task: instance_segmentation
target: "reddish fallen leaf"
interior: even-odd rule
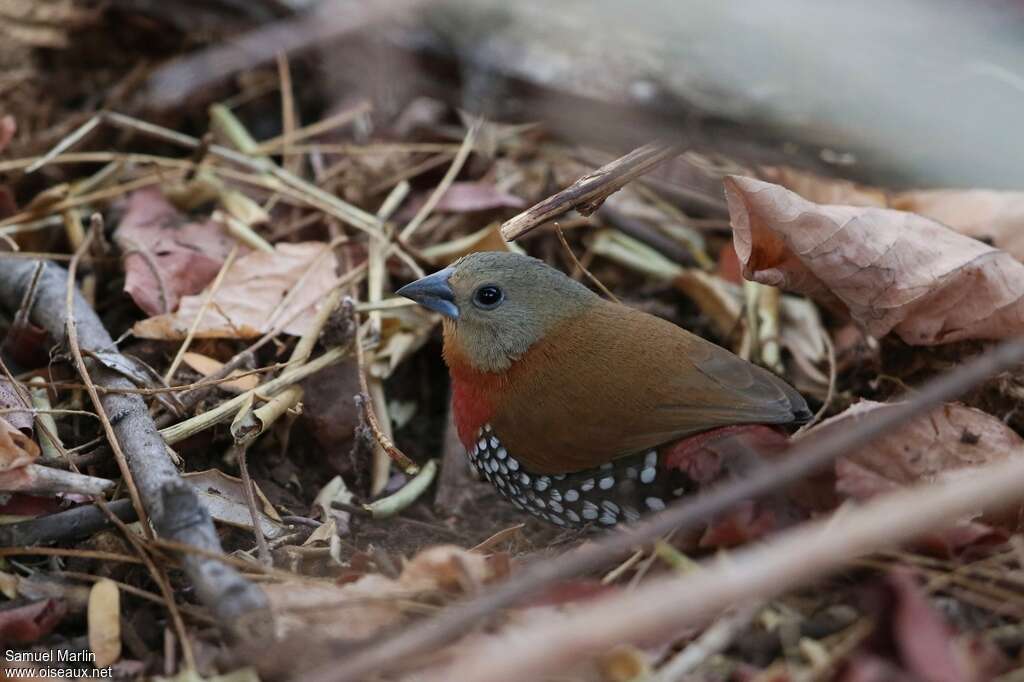
[[[957,233],[943,225],[915,214],[879,208],[815,204],[780,186],[746,177],[728,176],[725,185],[737,252],[746,278],[799,292],[847,310],[853,319],[876,338],[893,331],[911,345],[931,345],[969,339],[1002,339],[1024,334],[1024,265],[1007,253]]]
[[[65,604],[62,600],[50,598],[37,601],[27,604],[10,608],[0,609],[0,642],[8,643],[29,644],[34,642],[49,634],[61,620],[66,613],[67,609]]]
[[[309,329],[316,316],[317,310],[336,281],[334,256],[328,244],[321,242],[277,243],[273,253],[251,252],[238,258],[223,279],[197,328],[195,338],[218,338],[241,339],[257,337],[283,323],[285,333],[300,336]],[[205,291],[198,295],[182,297],[177,313],[156,316],[136,323],[132,331],[137,337],[164,340],[179,340],[184,338],[203,305],[207,295]],[[290,295],[287,306],[281,303]]]
[[[564,604],[585,601],[599,597],[618,591],[619,587],[615,585],[605,584],[598,580],[580,579],[560,582],[546,588],[537,594],[519,603],[518,607],[527,608],[547,606],[556,606]]]
[[[181,297],[199,292],[214,279],[234,243],[217,223],[209,219],[196,221],[177,210],[164,196],[159,188],[150,187],[131,192],[126,201],[123,215],[114,237],[124,254],[125,282],[124,289],[141,309],[149,315],[157,315],[177,310]]]
[[[454,182],[444,193],[434,209],[440,212],[467,213],[502,208],[522,208],[526,203],[520,198],[500,190],[492,184],[487,182]]]

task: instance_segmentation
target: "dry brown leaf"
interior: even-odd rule
[[[836,467],[837,491],[846,497],[864,499],[895,488],[924,483],[945,482],[959,477],[972,475],[974,469],[1024,455],[1024,440],[1001,420],[982,411],[952,402],[939,407],[926,416],[919,418],[876,440],[871,446],[838,461]],[[826,437],[832,431],[851,428],[853,423],[876,411],[894,409],[896,405],[862,400],[840,414],[826,420],[807,433],[808,438]],[[1016,513],[1008,513],[988,520],[1016,523]]]
[[[87,612],[89,647],[95,657],[93,663],[98,668],[105,668],[117,661],[121,653],[120,596],[117,584],[108,579],[102,579],[94,584],[90,591]]]
[[[763,167],[760,174],[761,178],[785,187],[816,203],[885,207],[916,213],[941,223],[964,235],[984,241],[1008,252],[1019,260],[1024,260],[1024,192],[981,189],[939,189],[915,190],[892,193],[882,189],[786,167]]]
[[[205,377],[213,375],[223,367],[223,363],[208,356],[193,352],[186,352],[183,357],[184,362],[191,368]],[[230,373],[229,377],[239,377],[235,379],[222,382],[216,385],[233,393],[242,393],[256,388],[259,384],[260,378],[255,374],[245,374],[240,370],[235,370]]]
[[[197,329],[196,338],[222,338],[241,339],[257,337],[283,323],[301,310],[297,317],[284,327],[285,333],[300,336],[309,329],[315,318],[317,310],[336,281],[335,260],[327,243],[320,242],[278,243],[273,253],[251,252],[239,258],[224,278]],[[184,338],[207,297],[205,291],[197,296],[184,296],[176,313],[156,316],[136,323],[132,331],[138,337],[162,340],[179,340]],[[287,305],[281,306],[281,302],[293,289],[297,289]]]
[[[252,529],[252,515],[248,507],[242,481],[215,469],[207,470],[185,474],[181,477],[195,489],[215,520],[241,528]],[[260,530],[269,539],[276,539],[286,532],[276,511],[259,488],[254,484]]]
[[[214,221],[208,219],[200,222],[191,220],[172,205],[158,188],[148,187],[134,192],[127,198],[123,216],[114,237],[124,253],[125,281],[124,289],[145,313],[155,315],[176,310],[182,296],[198,293],[213,280],[234,243]]]
[[[960,190],[956,189],[910,191],[893,195],[890,200],[890,207],[920,214],[942,223],[965,235],[988,242],[1012,255],[1019,260],[1024,260],[1024,192],[977,189]]]
[[[885,190],[852,182],[847,180],[822,176],[805,171],[783,166],[770,166],[760,168],[760,178],[782,186],[800,195],[807,200],[823,204],[841,204],[857,206],[871,206],[883,208],[888,206],[888,197]]]
[[[7,472],[34,462],[39,457],[40,451],[38,445],[31,439],[0,416],[0,472]]]
[[[911,345],[931,345],[969,339],[1001,339],[1024,333],[1024,266],[1007,253],[957,233],[943,225],[914,214],[887,209],[815,204],[780,186],[746,177],[730,176],[724,180],[734,234],[734,244],[746,278],[803,293],[826,302],[843,304],[855,321],[876,338],[893,331]]]

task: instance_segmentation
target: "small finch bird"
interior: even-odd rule
[[[402,287],[397,293],[443,315],[444,357],[450,371],[455,425],[473,466],[516,506],[558,526],[609,525],[638,519],[643,512],[663,509],[668,502],[694,488],[694,477],[664,462],[681,441],[721,427],[756,424],[776,425],[807,422],[811,415],[802,396],[778,377],[667,321],[599,297],[589,289],[537,259],[505,252],[484,252],[467,255],[449,267]]]

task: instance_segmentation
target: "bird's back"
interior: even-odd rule
[[[768,372],[703,339],[659,318],[608,301],[599,301],[579,315],[552,329],[512,367],[494,404],[493,428],[503,434],[503,442],[529,469],[542,473],[564,473],[586,469],[703,431],[732,424],[781,424],[804,421],[811,415],[802,397],[784,382]]]

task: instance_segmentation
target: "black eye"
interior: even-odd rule
[[[498,306],[504,300],[504,295],[501,289],[495,285],[483,285],[476,290],[473,297],[473,301],[476,306],[483,309],[492,309]]]

